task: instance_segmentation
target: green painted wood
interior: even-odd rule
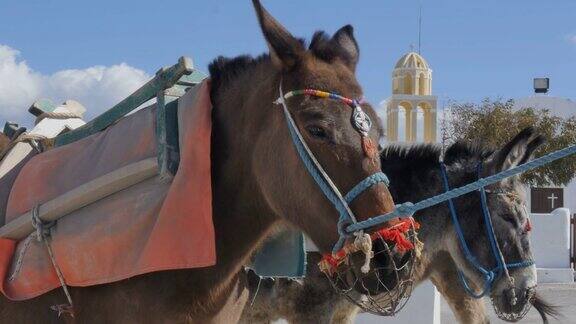
[[[40,99],[36,101],[29,107],[28,112],[37,117],[41,115],[42,113],[46,112],[50,112],[54,111],[57,107],[58,106],[51,101],[52,100],[46,99]]]
[[[156,114],[156,129],[157,151],[158,164],[160,179],[170,179],[176,172],[178,168],[180,156],[179,151],[178,126],[178,100],[174,100],[168,101],[169,97],[159,94],[157,99]]]
[[[197,85],[207,78],[207,77],[208,76],[200,71],[196,70],[191,74],[182,76],[180,80],[176,83],[179,84],[189,86]]]
[[[165,93],[166,96],[176,97],[180,97],[184,95],[187,90],[191,87],[195,86],[200,83],[208,77],[205,74],[199,71],[195,70],[192,74],[188,75],[183,75],[174,86],[166,90]]]
[[[173,100],[173,101],[166,103],[165,112],[166,110],[166,142],[167,170],[172,174],[176,174],[179,165],[180,159],[179,135],[178,118],[178,100]]]
[[[157,152],[158,165],[160,178],[162,180],[169,178],[169,172],[167,166],[168,154],[167,154],[166,131],[166,114],[165,99],[164,90],[163,90],[157,94],[156,115],[156,130]]]
[[[83,126],[59,136],[55,140],[55,146],[60,146],[68,144],[98,132],[106,128],[147,101],[157,96],[160,92],[173,86],[184,75],[192,74],[194,72],[192,62],[189,58],[181,57],[176,65],[171,67],[162,69],[157,73],[155,77],[131,95],[110,109]]]
[[[164,94],[165,96],[174,97],[178,98],[184,95],[187,89],[189,89],[189,87],[177,84],[172,87],[168,89],[165,90]]]
[[[177,83],[172,87],[164,91],[164,113],[163,124],[165,125],[164,129],[158,131],[163,136],[165,136],[165,143],[160,143],[158,149],[163,151],[159,158],[159,163],[161,175],[168,177],[175,174],[179,166],[180,158],[179,138],[178,119],[178,98],[182,96],[191,88],[200,83],[208,77],[200,71],[195,70],[191,75],[183,75]]]
[[[191,74],[182,76],[181,78],[177,83],[177,84],[187,86],[193,86],[200,83],[201,82],[208,77],[207,76],[207,75],[197,70],[196,70]]]

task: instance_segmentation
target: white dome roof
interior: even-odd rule
[[[545,109],[549,110],[550,114],[556,116],[565,118],[576,117],[576,102],[569,99],[557,97],[546,95],[534,95],[524,98],[516,99],[514,103],[514,108],[519,109],[529,107],[537,109]]]
[[[398,61],[395,66],[395,69],[402,68],[412,68],[425,69],[429,69],[429,66],[425,59],[422,56],[415,52],[410,52],[401,57]]]

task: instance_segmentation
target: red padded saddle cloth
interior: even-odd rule
[[[211,105],[208,80],[190,90],[179,101],[179,122],[180,160],[179,170],[170,183],[163,182],[156,176],[91,204],[61,218],[52,231],[52,246],[56,260],[69,286],[88,286],[113,282],[144,273],[172,269],[194,268],[214,265],[216,261],[214,232],[212,220],[212,208],[210,166]],[[24,167],[18,176],[10,193],[6,213],[7,222],[31,210],[35,205],[47,202],[85,183],[126,165],[156,156],[154,109],[144,109],[125,118],[103,131],[73,143],[33,157]],[[44,244],[39,242],[31,235],[18,243],[0,238],[0,278],[4,278],[0,289],[9,299],[22,300],[35,297],[60,286]]]

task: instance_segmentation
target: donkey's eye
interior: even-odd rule
[[[307,126],[306,129],[310,135],[314,137],[319,139],[324,140],[328,139],[328,135],[326,131],[326,130],[321,127],[312,125],[313,126]]]
[[[519,225],[516,223],[518,223],[515,217],[511,214],[503,214],[502,217],[504,220],[510,223],[515,226]]]

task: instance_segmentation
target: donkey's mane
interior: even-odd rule
[[[215,93],[220,89],[224,87],[239,76],[252,70],[261,63],[270,61],[270,55],[266,54],[263,54],[257,57],[253,57],[249,55],[241,55],[234,58],[228,58],[223,56],[219,56],[210,63],[208,68],[209,70],[211,81],[211,92]]]
[[[391,145],[386,147],[381,154],[381,158],[384,164],[398,164],[414,170],[425,170],[436,166],[440,160],[442,152],[441,147],[436,144],[418,144],[409,146],[403,145]],[[480,144],[473,144],[462,141],[458,141],[448,147],[444,157],[444,161],[447,166],[457,162],[476,161],[485,159],[495,151],[491,148]]]
[[[381,163],[382,171],[387,174],[392,185],[389,188],[395,199],[402,201],[412,200],[417,201],[424,199],[439,193],[443,190],[439,164],[442,153],[441,146],[436,144],[419,144],[410,146],[402,145],[389,145],[381,153]],[[484,146],[459,141],[449,146],[444,155],[444,162],[447,166],[451,166],[459,171],[457,176],[453,176],[451,184],[459,186],[477,180],[476,166],[478,162],[484,160],[492,150]],[[425,214],[418,213],[417,220]]]
[[[262,54],[256,57],[249,55],[242,55],[232,58],[220,56],[213,60],[208,67],[211,80],[211,90],[213,94],[243,74],[253,70],[261,64],[270,61],[270,54]],[[343,51],[341,47],[335,45],[331,40],[330,36],[323,31],[316,31],[313,36],[309,48],[310,52],[320,59],[326,62],[331,62],[338,57],[343,57],[347,54]],[[305,40],[301,38],[297,40],[305,47]],[[353,29],[349,25],[344,28]]]

